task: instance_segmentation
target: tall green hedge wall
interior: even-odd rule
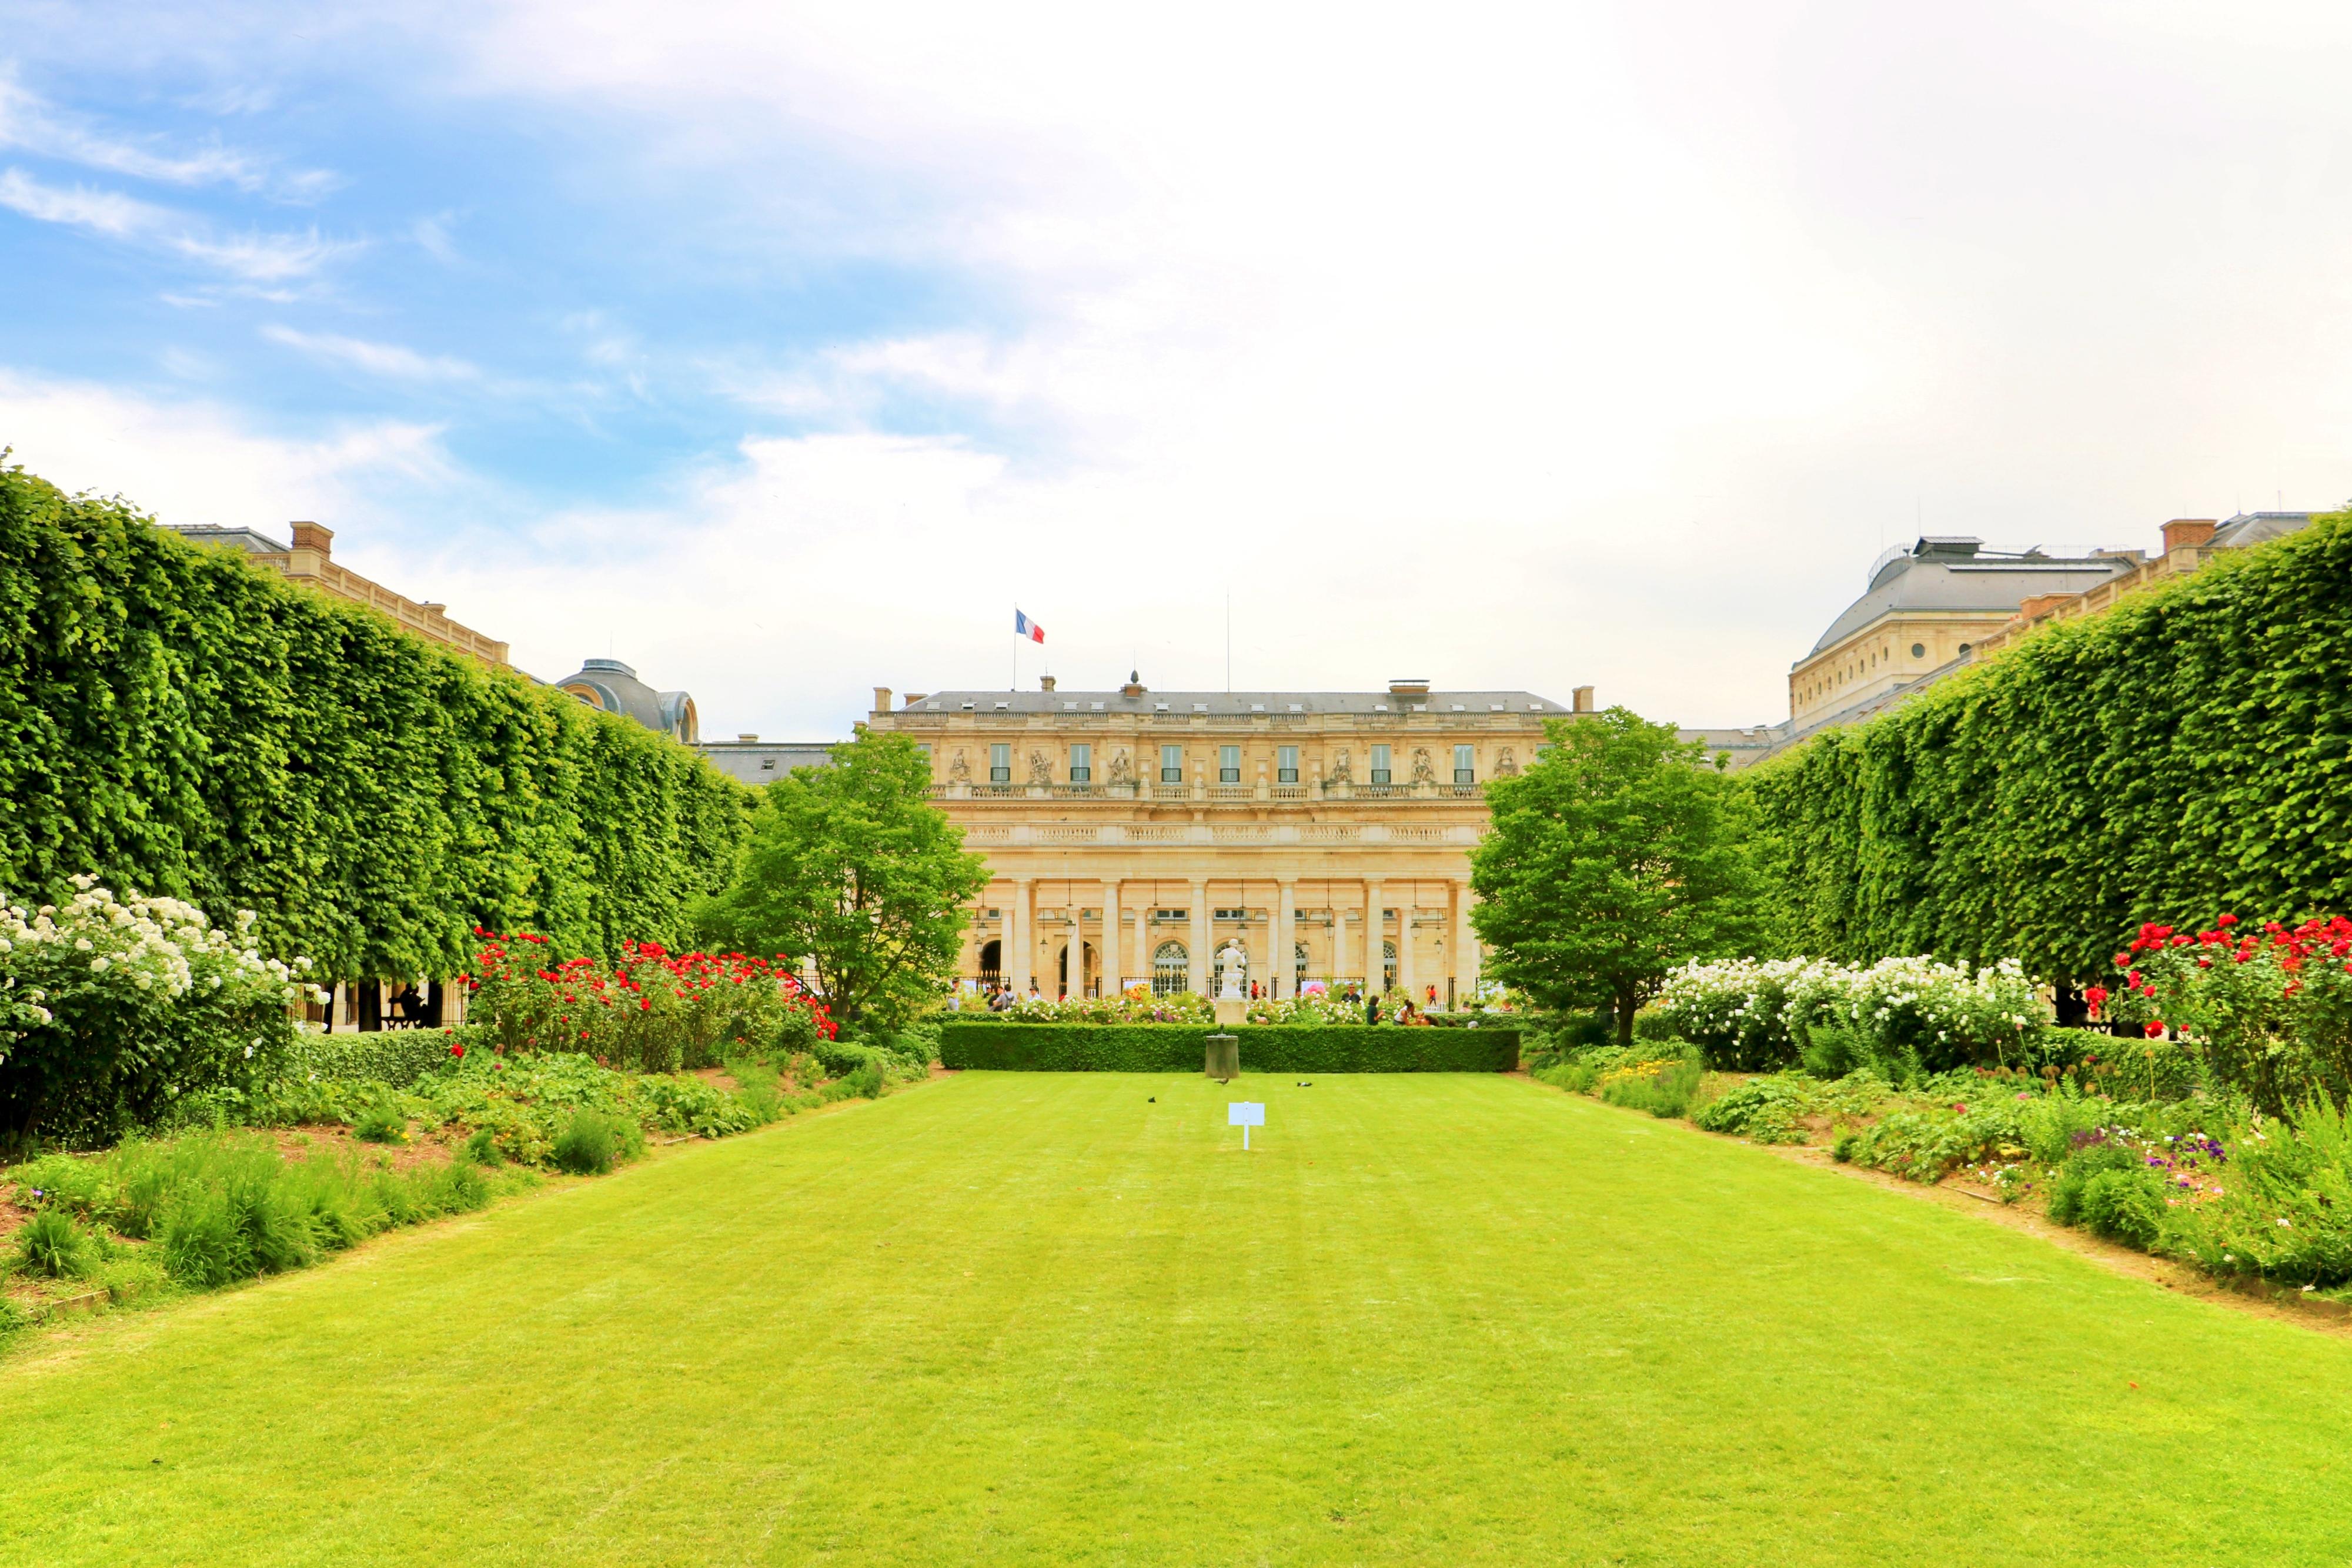
[[[19,899],[51,893],[66,874],[92,870],[115,885],[188,898],[218,914],[251,906],[277,941],[341,977],[461,972],[473,924],[541,931],[569,952],[611,952],[625,938],[676,940],[690,903],[727,875],[747,821],[751,793],[680,745],[510,673],[495,673],[408,633],[377,612],[289,584],[220,549],[189,545],[119,502],[69,497],[20,469],[0,469],[0,892]]]
[[[1235,1028],[1244,1071],[1311,1072],[1507,1071],[1517,1068],[1519,1031],[1512,1027],[1444,1029],[1386,1026],[1282,1024]],[[941,1019],[940,1024],[942,1064],[954,1069],[1059,1071],[1201,1071],[1211,1026],[1155,1024],[1046,1024]]]
[[[2221,555],[2193,575],[2126,599],[2104,614],[2051,625],[1863,727],[1827,733],[1744,777],[1759,802],[1794,950],[1854,960],[1923,951],[1972,962],[2015,955],[2045,978],[2085,980],[2105,974],[2119,938],[2147,919],[2178,925],[2223,913],[2282,917],[2352,911],[2352,513],[2336,513],[2276,542]]]

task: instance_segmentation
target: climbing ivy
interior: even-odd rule
[[[2197,573],[2128,597],[2103,614],[2053,624],[1867,724],[1825,734],[1744,776],[1766,824],[1764,849],[1797,951],[1853,961],[1918,952],[1979,964],[2014,955],[2044,978],[2081,981],[2105,974],[2119,936],[2151,920],[2181,925],[2226,911],[2285,919],[2352,911],[2352,511],[2326,515],[2285,539],[2220,556]]]
[[[678,941],[689,904],[722,883],[743,835],[752,797],[684,746],[510,672],[494,672],[405,632],[378,612],[289,583],[219,549],[192,545],[121,501],[70,497],[19,468],[0,468],[0,894],[46,897],[71,873],[91,871],[110,885],[183,897],[215,912],[252,907],[275,942],[338,977],[462,972],[475,925],[544,932],[566,951],[615,955],[625,939]]]

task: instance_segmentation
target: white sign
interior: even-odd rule
[[[1261,1103],[1229,1103],[1229,1124],[1242,1127],[1244,1131],[1244,1147],[1245,1151],[1249,1149],[1249,1129],[1254,1126],[1263,1126],[1265,1121],[1265,1105]]]

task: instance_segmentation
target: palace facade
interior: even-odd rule
[[[1485,785],[1533,761],[1548,719],[1591,709],[1591,688],[1577,688],[1572,708],[1527,692],[1442,692],[1412,679],[1372,692],[1153,692],[1134,676],[1117,690],[1063,691],[1047,676],[1037,692],[963,691],[909,695],[894,709],[889,688],[877,688],[868,728],[909,736],[929,753],[933,796],[993,873],[966,941],[961,973],[971,981],[1003,979],[1023,993],[1106,995],[1146,980],[1160,993],[1217,988],[1229,943],[1247,953],[1248,978],[1288,998],[1308,980],[1376,984],[1447,1003],[1476,986],[1479,951],[1469,924],[1468,852],[1486,825]]]

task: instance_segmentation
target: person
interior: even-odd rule
[[[1367,1025],[1376,1025],[1380,1020],[1380,1003],[1378,994],[1368,986],[1366,989],[1365,1005],[1365,1021]]]
[[[1036,982],[1034,978],[1029,987],[1028,999],[1032,1001],[1042,1000],[1042,996]]]
[[[1432,982],[1426,988],[1426,1005],[1428,1009],[1434,1009],[1437,1002],[1437,987]]]

